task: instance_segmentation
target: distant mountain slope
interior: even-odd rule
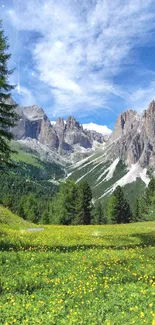
[[[131,203],[141,193],[148,184],[150,180],[150,172],[154,175],[155,165],[155,101],[152,101],[147,110],[146,109],[140,117],[135,111],[131,110],[122,113],[117,120],[113,131],[103,149],[81,161],[68,169],[68,175],[78,182],[83,179],[88,180],[92,188],[93,192],[94,201],[100,200],[104,200],[106,196],[111,194],[113,192],[117,185],[123,186],[126,193],[130,199]]]
[[[35,105],[28,107],[23,107],[17,106],[16,110],[19,116],[19,120],[17,126],[12,129],[13,134],[16,141],[20,141],[28,146],[32,147],[39,151],[45,151],[50,152],[50,157],[53,151],[53,157],[57,155],[61,156],[66,156],[66,160],[71,155],[74,161],[74,153],[80,152],[81,156],[90,152],[96,148],[96,144],[100,145],[105,142],[104,135],[95,131],[89,130],[84,129],[82,125],[71,116],[65,121],[60,116],[57,120],[55,124],[52,124],[44,112],[42,108]],[[61,160],[58,156],[56,157]]]
[[[26,145],[25,144],[14,141],[12,143],[12,148],[18,153],[13,153],[12,156],[13,161],[17,164],[17,168],[14,169],[14,173],[20,175],[29,177],[38,181],[41,180],[48,180],[53,181],[64,178],[66,174],[65,165],[66,164],[63,164],[55,158],[53,160],[53,155],[51,159],[50,160],[48,153],[46,152],[47,156],[42,156],[38,151],[33,149]]]
[[[152,101],[147,109],[139,116],[136,111],[128,110],[120,115],[117,120],[112,134],[107,139],[101,134],[94,131],[84,130],[81,124],[76,121],[74,117],[70,117],[65,121],[61,118],[57,119],[56,123],[52,126],[43,109],[37,106],[26,107],[22,108],[18,106],[17,110],[20,116],[20,120],[16,128],[13,129],[17,145],[21,146],[19,150],[20,164],[29,160],[30,164],[41,170],[46,170],[45,174],[54,181],[56,179],[65,179],[67,170],[68,177],[72,177],[77,182],[83,179],[87,179],[92,187],[94,201],[103,200],[114,191],[117,185],[122,185],[130,200],[140,194],[148,184],[150,179],[150,173],[153,175],[155,167],[155,101]],[[19,159],[14,156],[15,159]]]
[[[92,188],[94,202],[103,201],[113,192],[117,185],[123,186],[126,194],[129,198],[130,202],[133,203],[133,199],[142,193],[149,181],[149,177],[146,173],[146,169],[142,169],[139,164],[131,166],[131,168],[126,166],[123,161],[117,158],[113,161],[107,160],[106,152],[100,151],[76,164],[72,167],[68,169],[68,177],[73,178],[76,182],[80,182],[82,180],[87,180]],[[138,191],[135,193],[135,189],[138,189]]]

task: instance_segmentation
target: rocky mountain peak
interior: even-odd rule
[[[70,129],[71,130],[75,128],[81,129],[82,127],[78,121],[76,121],[76,120],[73,116],[69,116],[67,120],[66,121],[66,130]]]
[[[19,120],[18,124],[12,131],[16,140],[22,140],[27,141],[27,139],[33,139],[39,141],[40,144],[44,145],[50,149],[57,151],[62,154],[70,154],[75,151],[88,149],[92,149],[94,140],[100,143],[104,142],[102,135],[97,133],[85,131],[82,126],[73,116],[69,116],[66,123],[62,117],[59,117],[54,125],[51,124],[48,118],[41,107],[34,105],[33,106],[23,107],[17,106],[17,111],[19,115]]]
[[[137,127],[139,123],[140,119],[140,118],[136,111],[132,110],[128,110],[124,112],[118,117],[118,118],[115,124],[114,130],[109,138],[109,142],[112,143],[112,142],[117,140],[123,136],[127,134]]]
[[[151,112],[150,111],[154,113],[155,113],[155,100],[152,100],[148,107],[147,112]]]
[[[152,100],[149,105],[148,108],[143,111],[142,118],[144,121],[147,117],[151,116],[150,117],[155,115],[155,101],[153,100]]]
[[[155,165],[155,101],[153,100],[149,105],[147,109],[143,112],[142,116],[139,116],[136,111],[130,110],[122,113],[117,120],[112,134],[109,139],[108,144],[110,145],[109,154],[113,158],[118,157],[126,162],[130,166],[138,162],[140,163],[141,167],[145,167],[149,165]]]
[[[64,129],[65,124],[64,119],[62,117],[58,117],[58,120],[57,118],[55,126],[58,127],[56,126],[60,127],[63,127]]]
[[[24,107],[23,110],[24,115],[30,120],[38,120],[42,119],[45,115],[45,114],[42,108],[36,105],[34,105],[32,106]]]

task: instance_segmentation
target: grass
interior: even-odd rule
[[[15,214],[10,211],[9,209],[5,208],[1,205],[0,206],[0,234],[3,227],[4,228],[5,228],[11,231],[11,230],[15,229],[21,229],[31,227],[33,226],[37,227],[32,223],[28,222],[24,220]],[[11,229],[10,228],[11,226]]]
[[[12,149],[16,151],[16,153],[12,153],[12,157],[13,161],[17,162],[21,162],[33,165],[33,166],[40,167],[41,169],[41,164],[39,158],[35,153],[36,152],[32,150],[22,144],[18,143],[19,142],[12,141]]]
[[[155,255],[154,244],[155,222],[146,222],[126,225],[88,226],[44,226],[44,230],[39,232],[31,232],[19,229],[11,229],[2,224],[3,234],[0,238],[1,276],[0,288],[1,300],[0,325],[18,324],[23,325],[28,324],[35,325],[39,324],[50,325],[69,325],[73,324],[92,325],[148,324],[155,325],[155,316],[154,263]]]
[[[33,165],[33,166],[40,167],[41,169],[41,164],[39,163],[39,159],[36,159],[38,158],[28,153],[20,151],[21,152],[15,153],[12,154],[12,158],[14,162],[22,162]]]

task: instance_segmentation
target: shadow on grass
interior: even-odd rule
[[[15,243],[17,244],[12,244],[8,242],[0,242],[0,250],[3,251],[12,251],[10,250],[17,251],[25,250],[34,251],[43,251],[64,252],[83,251],[91,249],[105,249],[124,250],[137,247],[141,247],[142,248],[150,246],[154,247],[155,245],[155,232],[150,232],[152,233],[136,234],[130,235],[125,237],[123,236],[119,238],[122,243],[119,243],[115,237],[114,238],[114,243],[108,244],[89,244],[66,245],[49,246],[47,245],[42,246],[42,247],[31,244],[31,245],[24,244],[21,242]],[[108,241],[110,238],[112,241],[112,237],[106,237],[105,235],[104,239]],[[136,238],[138,242],[137,244],[136,242]]]

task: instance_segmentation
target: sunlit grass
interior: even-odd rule
[[[46,226],[42,232],[31,232],[25,227],[18,229],[10,229],[4,225],[1,229],[1,236],[0,240],[1,248],[1,282],[0,286],[1,300],[0,324],[8,325],[13,324],[23,325],[27,324],[62,325],[81,324],[85,325],[144,324],[155,324],[155,313],[154,262],[155,258],[154,243],[155,222],[149,222],[125,225],[89,226]]]

